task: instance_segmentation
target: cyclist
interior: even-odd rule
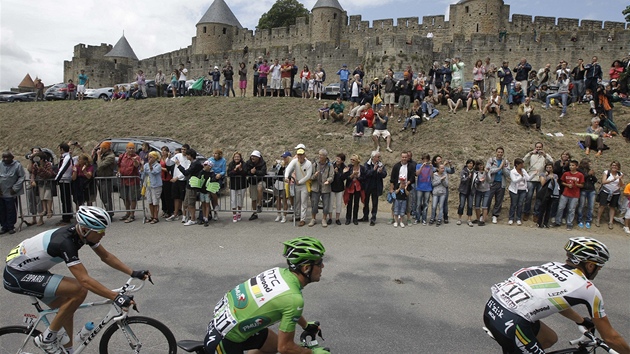
[[[48,230],[23,241],[8,254],[4,271],[3,282],[5,288],[13,293],[35,296],[52,308],[59,308],[58,312],[51,322],[49,327],[41,334],[34,338],[35,345],[47,353],[61,354],[65,353],[72,354],[72,339],[62,347],[60,341],[62,336],[56,336],[62,326],[67,334],[73,334],[73,314],[86,297],[88,291],[112,300],[120,307],[129,307],[133,303],[133,297],[115,293],[90,276],[78,256],[78,250],[86,244],[96,253],[105,264],[128,275],[141,279],[150,277],[149,271],[134,271],[103,247],[100,242],[105,234],[105,230],[111,223],[111,218],[106,211],[98,207],[81,206],[76,214],[77,225]],[[75,278],[50,273],[49,269],[63,261]]]
[[[564,248],[567,256],[566,263],[552,262],[519,270],[506,281],[496,284],[492,288],[492,296],[486,305],[484,312],[484,322],[505,353],[545,353],[544,349],[551,347],[557,340],[557,333],[539,320],[558,313],[584,327],[597,329],[606,343],[620,353],[630,353],[630,348],[625,340],[611,325],[605,313],[601,293],[591,282],[610,257],[606,246],[595,238],[577,237],[570,238]],[[585,304],[592,318],[583,318],[571,307],[580,304]]]
[[[258,349],[256,353],[329,354],[324,348],[317,347],[312,350],[298,346],[294,341],[296,323],[309,332],[318,332],[317,324],[306,321],[302,314],[304,303],[301,291],[303,287],[310,283],[319,281],[324,267],[323,260],[325,249],[319,240],[309,237],[300,237],[284,242],[284,255],[287,260],[288,268],[272,268],[238,285],[224,296],[215,307],[213,318],[208,325],[208,332],[204,341],[205,353],[241,354],[245,351]],[[280,321],[278,334],[266,328]]]

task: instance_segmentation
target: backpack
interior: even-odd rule
[[[326,73],[324,69],[322,69],[323,76],[322,77],[322,82],[325,82],[326,80]]]

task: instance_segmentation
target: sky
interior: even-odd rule
[[[195,26],[211,4],[213,0],[142,0],[117,2],[85,0],[0,0],[0,89],[5,90],[17,86],[28,72],[33,79],[40,77],[46,86],[63,81],[63,61],[72,59],[74,45],[81,43],[89,45],[115,44],[124,33],[139,59],[143,59],[189,46],[196,30]],[[626,22],[621,12],[628,4],[628,0],[505,0],[511,7],[511,14],[573,18]],[[349,15],[362,15],[362,19],[370,21],[391,18],[434,15],[448,15],[448,6],[458,0],[338,0]],[[275,0],[225,0],[243,26],[254,30],[261,15],[270,9]],[[299,0],[307,9],[311,9],[317,0]]]

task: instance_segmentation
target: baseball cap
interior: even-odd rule
[[[262,157],[260,152],[258,150],[254,150],[251,154],[250,156]]]
[[[380,78],[376,77],[375,76],[374,81],[379,80],[379,79]]]
[[[304,154],[305,152],[305,150],[303,149],[298,149],[297,152],[298,155]]]
[[[213,163],[211,161],[207,160],[203,162],[203,165],[206,166],[206,165],[213,166]]]
[[[299,144],[294,148],[297,149],[306,149],[305,145],[303,144]]]
[[[293,155],[288,151],[284,152],[281,156],[283,158],[290,157]]]
[[[347,67],[347,64],[344,63],[342,66],[343,67]]]
[[[214,66],[214,69],[219,69],[218,66]]]

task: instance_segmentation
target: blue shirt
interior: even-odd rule
[[[87,74],[79,74],[78,79],[79,77],[79,85],[85,85],[88,79],[88,78]]]
[[[220,174],[223,178],[226,174],[226,161],[223,157],[218,160],[215,160],[214,157],[211,157],[207,160],[209,161],[213,164],[212,171],[216,174]]]
[[[502,182],[502,178],[503,170],[501,169],[495,174],[494,179],[494,181],[497,182]],[[502,159],[496,159],[497,165],[501,165],[502,161]]]
[[[350,73],[349,70],[345,69],[340,69],[337,73],[337,75],[340,75],[340,80],[343,81],[348,81]]]

